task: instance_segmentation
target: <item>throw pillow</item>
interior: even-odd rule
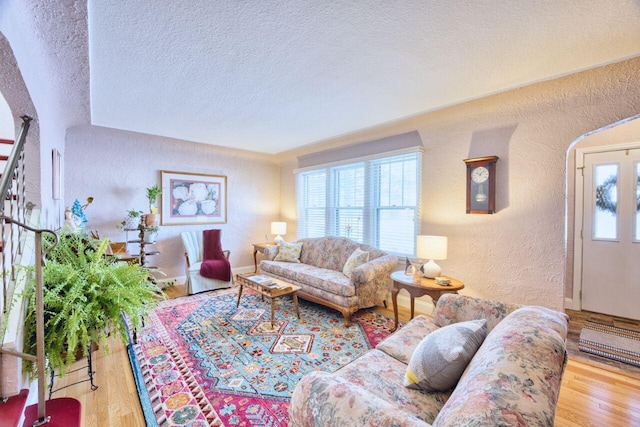
[[[441,328],[427,335],[417,346],[409,362],[405,377],[404,384],[407,388],[429,391],[444,391],[455,386],[469,363],[487,335],[487,321],[482,319],[452,324]]]
[[[279,252],[274,259],[274,261],[282,261],[287,262],[300,263],[299,260],[303,243],[282,241],[282,242],[278,244],[279,248]]]
[[[355,268],[369,261],[369,252],[363,251],[358,247],[354,251],[347,260],[344,265],[343,270],[343,274],[349,278]]]

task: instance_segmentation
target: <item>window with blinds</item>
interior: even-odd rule
[[[415,255],[415,241],[419,232],[420,214],[421,150],[411,150],[411,152],[367,159],[358,162],[309,168],[297,172],[296,183],[296,190],[298,221],[298,237],[345,236],[359,242],[377,247],[387,252],[399,255]]]

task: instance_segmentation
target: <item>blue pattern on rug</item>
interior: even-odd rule
[[[296,316],[292,299],[287,297],[276,299],[275,328],[271,329],[269,300],[262,301],[260,295],[250,290],[244,291],[237,309],[237,288],[159,302],[152,311],[139,337],[136,351],[153,410],[160,425],[259,425],[286,426],[288,421],[288,403],[294,388],[302,376],[316,370],[333,371],[355,359],[389,335],[393,321],[370,310],[362,310],[352,317],[351,327],[345,327],[341,313],[312,303],[300,301],[300,321]]]

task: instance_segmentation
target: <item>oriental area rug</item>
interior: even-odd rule
[[[290,396],[302,376],[316,370],[333,371],[345,365],[376,345],[390,334],[394,321],[370,310],[361,310],[353,316],[351,327],[345,327],[341,313],[300,299],[300,321],[296,316],[292,298],[277,298],[274,329],[271,328],[269,301],[250,289],[243,290],[240,306],[236,309],[237,287],[159,302],[152,310],[137,338],[129,347],[129,353],[147,425],[154,426],[188,425],[193,427],[216,426],[287,426]]]
[[[621,362],[640,367],[640,332],[587,320],[581,330],[578,349],[582,351]]]

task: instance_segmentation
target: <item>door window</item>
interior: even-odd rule
[[[592,237],[596,240],[616,240],[618,236],[618,172],[619,166],[616,162],[615,164],[599,164],[594,166],[594,174],[595,200]]]

